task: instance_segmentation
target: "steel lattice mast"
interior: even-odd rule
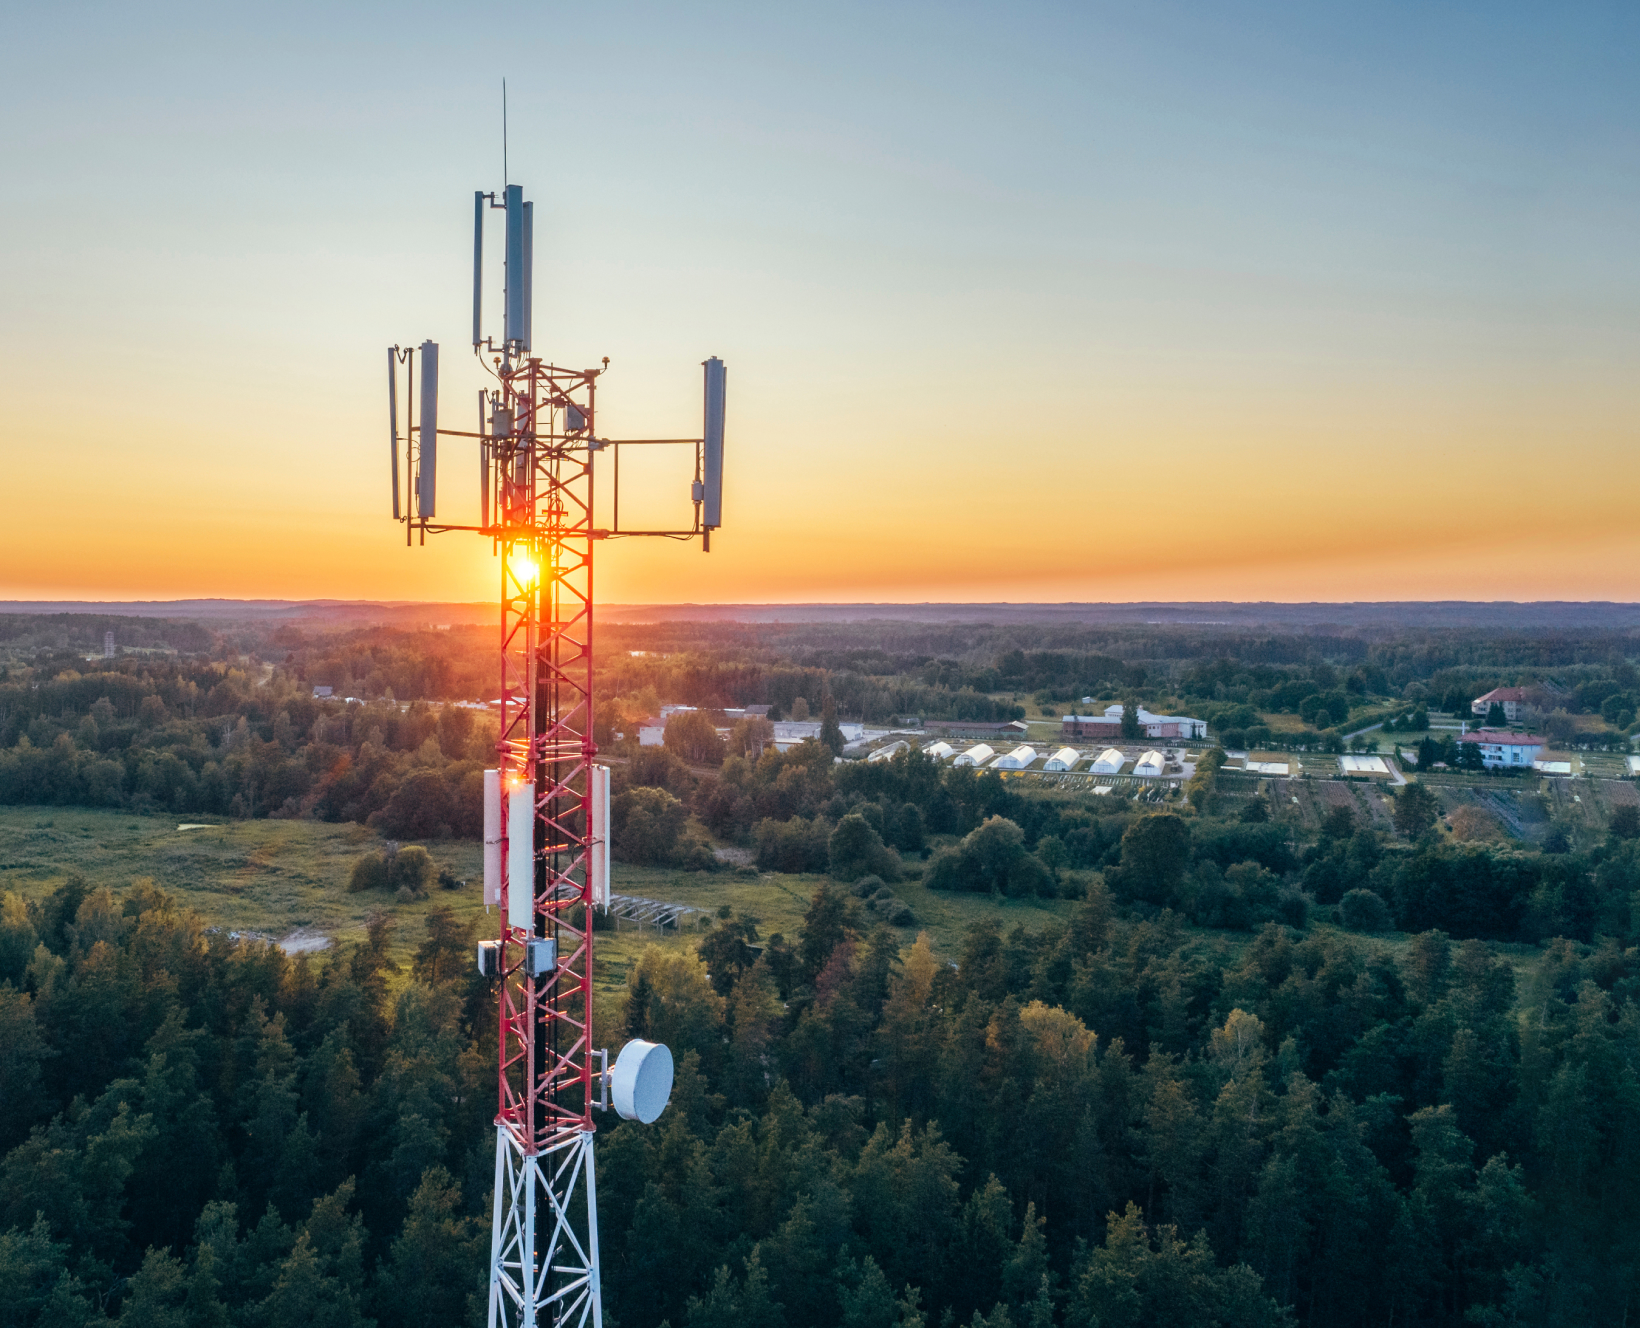
[[[547,1322],[602,1325],[593,1155],[592,932],[592,717],[593,421],[597,371],[566,372],[534,360],[499,368],[495,419],[511,425],[506,434],[492,433],[501,571],[500,780],[509,813],[531,804],[524,825],[505,812],[500,853],[509,866],[525,859],[513,840],[528,836],[530,874],[503,873],[501,904],[497,1148],[490,1288],[490,1323],[534,1326],[548,1310]],[[553,941],[551,970],[532,975],[528,942]],[[577,1221],[576,1190],[584,1192],[584,1214]]]
[[[438,345],[389,352],[394,518],[405,522],[407,537],[462,529],[488,536],[501,559],[498,768],[485,773],[485,903],[499,906],[499,936],[479,944],[479,967],[498,984],[496,1157],[488,1316],[490,1328],[602,1328],[592,1111],[611,1095],[621,1115],[648,1123],[663,1110],[672,1080],[667,1049],[636,1040],[625,1047],[611,1077],[605,1052],[593,1049],[593,910],[607,901],[608,769],[597,766],[593,726],[593,567],[595,546],[604,539],[642,534],[708,541],[720,522],[725,369],[717,358],[706,360],[703,437],[606,441],[595,434],[598,370],[565,370],[531,355],[532,207],[513,184],[502,195],[475,194],[473,347],[493,384],[480,394],[477,433],[438,427]],[[688,529],[630,530],[619,527],[619,448],[673,443],[694,448],[693,523]],[[481,519],[475,526],[436,521],[437,448],[440,435],[478,439],[481,462]],[[505,335],[499,344],[481,335],[483,218],[489,207],[506,212]],[[614,461],[609,526],[595,526],[594,465],[600,455]],[[400,430],[398,365],[405,364],[404,427]]]

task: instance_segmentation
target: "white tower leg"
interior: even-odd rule
[[[490,1328],[602,1328],[594,1166],[593,1131],[568,1131],[539,1155],[526,1155],[516,1135],[505,1123],[497,1127],[497,1152],[488,1319]],[[572,1220],[578,1189],[585,1189],[585,1224],[579,1231]],[[538,1224],[543,1237],[539,1267],[535,1256]]]

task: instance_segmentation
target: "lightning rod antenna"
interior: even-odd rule
[[[507,143],[507,102],[506,81],[503,77],[503,146],[504,186],[511,182],[508,172]]]

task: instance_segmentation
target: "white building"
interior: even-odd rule
[[[1629,756],[1626,760],[1626,764],[1628,775],[1632,777],[1640,777],[1640,756]]]
[[[1034,762],[1037,754],[1030,745],[1020,745],[1005,755],[1000,757],[993,763],[992,768],[1002,770],[1024,770]]]
[[[1389,767],[1381,757],[1374,755],[1344,755],[1339,758],[1340,770],[1346,775],[1363,775],[1390,776]]]
[[[1531,768],[1540,757],[1546,745],[1544,738],[1531,734],[1519,734],[1498,730],[1481,729],[1461,736],[1460,742],[1478,744],[1481,748],[1483,764],[1488,768]]]
[[[1133,774],[1141,776],[1159,776],[1163,774],[1165,766],[1165,761],[1161,752],[1153,750],[1145,753],[1139,760],[1134,769]]]
[[[943,760],[952,756],[955,750],[950,743],[940,741],[922,749],[925,755],[938,760]]]
[[[1264,776],[1287,777],[1289,773],[1289,762],[1267,762],[1263,763],[1247,761],[1245,765],[1247,772]]]
[[[1535,760],[1532,765],[1536,772],[1548,775],[1570,776],[1572,772],[1571,761],[1563,761]]]
[[[1125,763],[1125,757],[1120,750],[1113,748],[1108,748],[1090,765],[1090,772],[1098,774],[1118,774]]]
[[[1066,746],[1060,749],[1051,756],[1045,764],[1045,770],[1056,772],[1069,771],[1073,769],[1081,758],[1079,752],[1074,748]]]
[[[991,760],[995,754],[994,750],[983,742],[967,749],[955,757],[953,766],[964,766],[981,767]]]

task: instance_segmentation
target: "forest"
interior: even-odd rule
[[[757,729],[677,720],[658,749],[614,737],[663,699],[716,707],[761,703],[858,718],[872,706],[957,717],[964,694],[1042,714],[1073,693],[1284,713],[1407,709],[1526,680],[1557,688],[1566,712],[1618,726],[1635,681],[1621,638],[1443,633],[1260,636],[1190,629],[873,625],[620,627],[601,673],[620,859],[690,871],[804,872],[811,895],[801,928],[783,936],[726,907],[707,930],[644,951],[601,1036],[663,1040],[680,1058],[671,1107],[653,1128],[600,1119],[599,1184],[607,1317],[617,1327],[1041,1328],[1160,1324],[1625,1324],[1640,1288],[1640,819],[1616,814],[1599,842],[1462,842],[1417,793],[1396,794],[1392,832],[1340,813],[1303,827],[1206,761],[1171,804],[1038,792],[906,752],[887,762],[838,761],[825,740],[760,753]],[[483,1323],[493,1145],[494,995],[473,968],[470,930],[434,907],[403,971],[389,958],[385,913],[362,944],[302,956],[216,931],[148,882],[111,892],[71,877],[0,912],[0,1324],[262,1325]],[[164,637],[107,662],[68,655],[59,637],[12,649],[0,680],[0,802],[361,821],[410,840],[468,836],[491,732],[481,711],[437,703],[482,698],[477,643],[453,632],[314,632],[261,628]],[[956,895],[1063,899],[1061,919],[1033,929],[983,920],[950,952],[936,951],[894,889],[908,878]],[[724,844],[754,857],[757,869],[719,859]],[[355,703],[314,699],[320,680]]]

